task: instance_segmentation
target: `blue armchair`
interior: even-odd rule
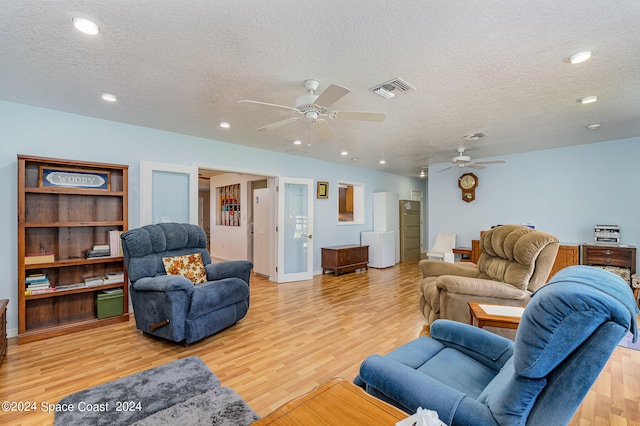
[[[430,337],[421,337],[393,351],[386,356],[372,355],[364,361],[354,382],[371,394],[396,406],[408,413],[415,413],[418,407],[437,411],[441,420],[450,425],[563,425],[568,423],[621,339],[631,330],[637,339],[637,308],[629,285],[614,274],[589,266],[574,266],[558,272],[548,284],[537,291],[526,308],[517,331],[515,342],[467,324],[441,319],[433,323]]]
[[[173,341],[189,344],[211,335],[234,324],[247,314],[250,300],[249,280],[252,263],[248,261],[237,261],[213,263],[206,248],[206,235],[202,229],[192,224],[163,223],[156,225],[149,225],[124,232],[121,237],[126,270],[131,283],[130,292],[137,328],[146,333]],[[202,277],[204,282],[197,284],[185,276],[167,273],[162,259],[194,254],[200,254],[206,275]]]

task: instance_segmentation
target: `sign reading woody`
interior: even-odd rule
[[[110,173],[102,171],[83,170],[54,168],[42,166],[40,170],[38,183],[40,187],[57,187],[80,188],[106,190],[110,190]]]

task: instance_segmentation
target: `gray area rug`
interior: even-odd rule
[[[640,337],[637,342],[633,343],[633,334],[629,331],[626,336],[620,341],[618,345],[624,347],[631,349],[638,350],[640,350]]]
[[[115,426],[136,424],[145,425],[177,425],[185,426],[194,425],[247,425],[259,418],[246,402],[230,388],[220,386],[220,381],[199,357],[189,357],[69,395],[61,400],[58,404],[67,404],[74,410],[55,413],[55,426],[106,425]]]
[[[231,388],[221,387],[194,397],[184,402],[153,414],[139,421],[132,424],[136,426],[177,425],[188,426],[214,425],[227,426],[248,425],[259,418],[252,410],[247,410],[247,405]]]

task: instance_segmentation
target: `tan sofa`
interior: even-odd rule
[[[420,284],[420,308],[429,325],[438,318],[448,319],[468,323],[470,319],[468,302],[473,301],[483,303],[516,306],[526,306],[532,293],[546,283],[555,260],[559,245],[559,241],[555,236],[520,225],[502,225],[485,232],[480,239],[481,254],[477,265],[470,263],[449,263],[433,260],[423,260],[419,263],[423,277]]]

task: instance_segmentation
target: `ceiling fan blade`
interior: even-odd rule
[[[327,139],[332,137],[336,135],[326,121],[322,120],[319,120],[312,123],[313,128],[317,132],[320,137]]]
[[[262,102],[250,100],[241,100],[237,102],[240,103],[248,103],[265,106],[281,109],[294,112],[301,113],[298,109],[291,107],[281,105]]]
[[[350,93],[350,90],[342,86],[332,84],[328,87],[323,92],[316,100],[314,104],[324,108],[327,108],[332,105],[340,99]]]
[[[441,172],[449,169],[455,166],[453,165],[451,165],[447,167],[438,171],[439,172]]]
[[[468,164],[464,167],[467,167],[480,170],[486,168],[485,166],[477,165],[477,163],[471,163],[469,164]]]
[[[299,119],[298,117],[294,117],[272,123],[262,127],[256,129],[256,131],[269,130],[277,128],[283,126]]]
[[[483,161],[475,162],[475,164],[499,164],[506,163],[506,161],[504,160],[496,160],[492,161]]]
[[[336,119],[343,120],[354,120],[367,121],[380,122],[384,121],[386,117],[385,113],[368,112],[348,111],[337,111],[331,114],[331,116]]]

